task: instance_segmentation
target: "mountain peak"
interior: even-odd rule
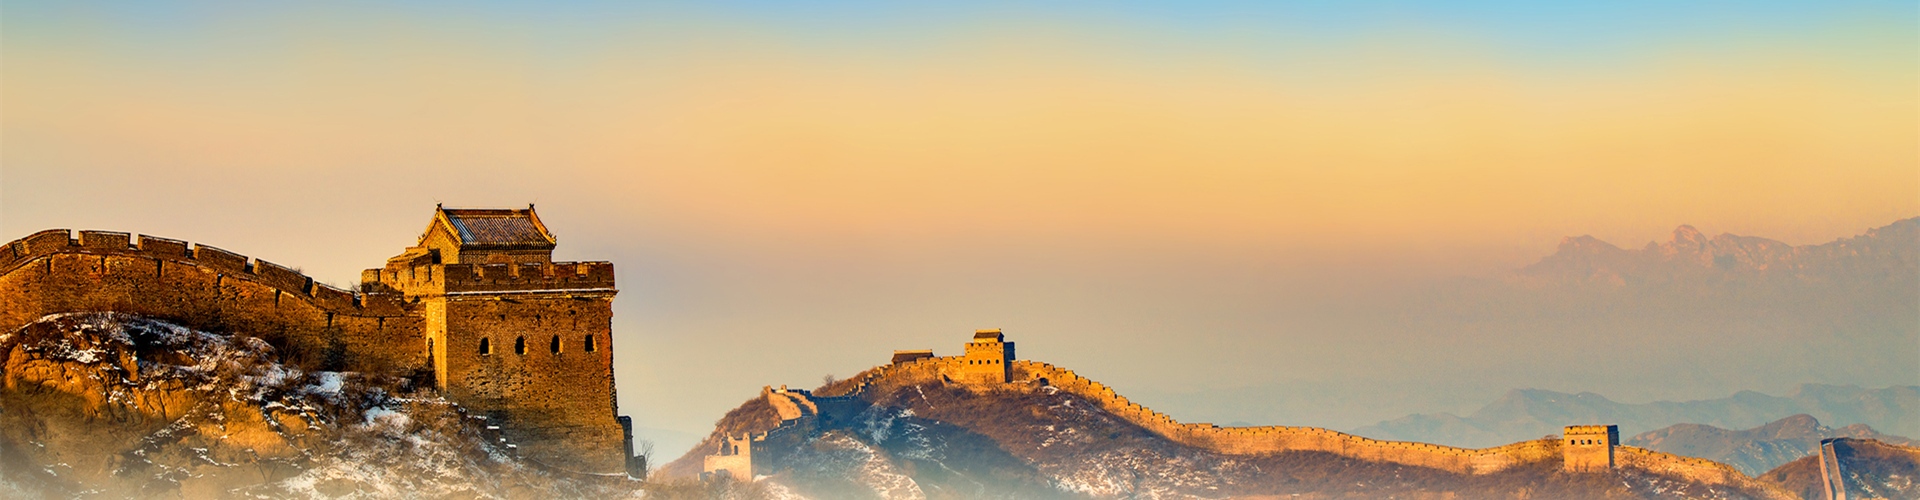
[[[1670,241],[1653,241],[1638,249],[1623,249],[1588,235],[1562,238],[1556,252],[1516,272],[1514,281],[1530,287],[1593,287],[1610,290],[1632,287],[1707,290],[1731,280],[1770,280],[1755,285],[1778,286],[1794,283],[1854,282],[1912,275],[1919,246],[1920,218],[1901,220],[1859,235],[1819,245],[1797,246],[1767,238],[1724,233],[1711,237],[1694,226],[1685,224],[1674,227]]]
[[[1612,251],[1617,252],[1623,250],[1618,247],[1590,235],[1580,235],[1582,236],[1564,237],[1558,245],[1557,253],[1562,254],[1580,253],[1585,254],[1594,254]]]
[[[1693,242],[1704,243],[1706,239],[1705,235],[1695,227],[1685,224],[1677,226],[1673,233],[1673,240],[1676,244],[1683,242]]]

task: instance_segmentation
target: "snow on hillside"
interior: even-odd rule
[[[622,477],[578,476],[546,470],[515,460],[510,447],[483,436],[484,425],[430,391],[415,391],[410,380],[346,372],[306,371],[281,363],[272,347],[256,337],[198,331],[156,319],[117,313],[78,313],[47,316],[0,338],[0,497],[281,498],[461,498],[638,497],[637,484]]]

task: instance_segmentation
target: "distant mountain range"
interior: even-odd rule
[[[1920,446],[1920,441],[1878,433],[1865,424],[1855,424],[1836,429],[1822,425],[1812,415],[1800,414],[1778,420],[1759,427],[1743,430],[1731,430],[1700,424],[1681,424],[1633,436],[1626,440],[1625,444],[1673,454],[1709,459],[1731,465],[1748,475],[1757,477],[1766,472],[1803,457],[1816,453],[1821,440],[1841,437],[1873,440],[1910,447]]]
[[[1727,398],[1681,402],[1662,401],[1642,404],[1623,404],[1592,393],[1571,394],[1535,389],[1514,390],[1466,417],[1445,413],[1411,415],[1352,430],[1355,434],[1382,439],[1416,441],[1467,447],[1485,447],[1553,434],[1569,423],[1620,424],[1623,434],[1646,432],[1679,424],[1701,424],[1730,429],[1747,429],[1797,414],[1808,414],[1821,421],[1842,425],[1863,424],[1899,436],[1920,436],[1920,386],[1896,386],[1870,390],[1861,387],[1805,384],[1783,397],[1744,390]]]
[[[1857,236],[1817,245],[1796,246],[1765,238],[1727,234],[1709,237],[1689,225],[1676,227],[1671,241],[1663,243],[1650,242],[1639,250],[1624,249],[1588,236],[1565,238],[1555,253],[1513,274],[1512,280],[1527,287],[1666,288],[1734,293],[1756,284],[1819,284],[1843,286],[1892,281],[1911,282],[1920,271],[1920,217],[1897,221]]]

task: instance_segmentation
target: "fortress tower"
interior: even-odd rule
[[[423,316],[422,344],[436,384],[449,399],[491,418],[523,455],[552,466],[591,471],[616,471],[624,469],[626,434],[616,416],[611,349],[611,301],[617,292],[610,262],[551,262],[555,239],[530,206],[526,209],[438,209],[416,245],[389,259],[383,267],[362,272],[363,286],[368,293],[398,293],[408,308]]]
[[[1613,468],[1615,464],[1615,448],[1619,442],[1619,433],[1616,425],[1578,425],[1565,427],[1562,440],[1564,441],[1563,454],[1564,470],[1571,472],[1594,471],[1605,471]]]
[[[965,353],[962,357],[961,375],[964,380],[972,382],[993,383],[1006,383],[1011,381],[1011,367],[1015,357],[1015,346],[1013,342],[1006,342],[1000,329],[976,330],[972,340],[965,345]]]

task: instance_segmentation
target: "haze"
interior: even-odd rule
[[[1681,6],[1639,1],[1584,7],[1367,4],[1173,7],[1066,3],[1050,7],[718,4],[700,8],[575,3],[528,7],[501,5],[7,4],[0,17],[0,238],[56,227],[120,230],[191,240],[290,265],[342,286],[416,240],[437,201],[460,207],[537,205],[559,240],[557,259],[615,261],[621,281],[615,328],[620,408],[650,432],[704,434],[714,419],[767,384],[808,386],[885,362],[892,348],[954,352],[972,328],[1004,328],[1023,356],[1074,368],[1182,420],[1351,428],[1414,412],[1463,411],[1519,386],[1600,393],[1621,401],[1709,398],[1811,382],[1880,386],[1920,382],[1920,317],[1832,357],[1781,366],[1810,334],[1775,331],[1788,341],[1716,354],[1622,356],[1604,363],[1539,359],[1576,338],[1566,322],[1484,324],[1408,311],[1400,298],[1453,278],[1495,276],[1548,255],[1563,236],[1590,234],[1626,248],[1665,238],[1678,224],[1813,245],[1920,214],[1920,42],[1912,2]],[[1709,346],[1751,333],[1684,325],[1634,324],[1675,336],[1670,345]]]

